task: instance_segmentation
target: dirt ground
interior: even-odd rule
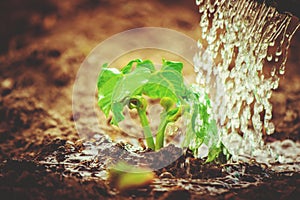
[[[234,165],[222,166],[210,164],[199,165],[203,162],[194,158],[187,152],[171,165],[156,172],[157,178],[151,185],[137,190],[121,193],[110,187],[108,182],[96,176],[102,166],[94,160],[81,160],[71,159],[73,155],[85,156],[83,142],[78,135],[74,125],[74,117],[72,113],[72,91],[77,71],[85,58],[94,47],[102,41],[115,34],[129,29],[149,26],[170,28],[182,32],[196,40],[200,32],[198,25],[199,18],[197,5],[192,1],[184,1],[156,0],[152,1],[122,0],[76,0],[70,1],[48,0],[43,1],[33,0],[13,0],[0,2],[0,77],[0,199],[7,199],[198,199],[296,199],[300,194],[300,174],[295,172],[276,173],[256,163],[239,163]],[[299,29],[292,41],[285,75],[281,80],[279,89],[273,94],[274,121],[277,126],[276,132],[272,136],[266,137],[266,141],[289,139],[299,142],[300,130],[299,116],[300,110],[300,39]],[[185,169],[179,168],[189,158],[192,171],[187,174]],[[84,177],[80,172],[80,168],[90,174]],[[108,141],[100,140],[97,144],[103,144]],[[233,175],[234,171],[239,172],[238,176]],[[77,169],[72,171],[67,168]],[[169,151],[167,146],[165,151]]]

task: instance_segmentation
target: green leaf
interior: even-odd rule
[[[209,150],[208,157],[206,161],[206,162],[210,162],[213,161],[217,163],[224,163],[230,159],[231,157],[231,155],[227,149],[221,141],[219,144],[219,145],[211,147]]]
[[[183,64],[180,62],[169,61],[164,59],[163,60],[163,64],[162,69],[165,70],[170,69],[175,70],[180,74],[182,74]]]
[[[118,69],[112,68],[107,68],[107,64],[102,65],[102,70],[100,73],[98,77],[97,88],[98,86],[98,104],[101,109],[106,116],[107,117],[108,116],[111,109],[111,100],[114,89],[114,87],[118,81],[122,78],[122,74],[121,73]]]
[[[216,157],[217,158],[220,153],[223,150],[219,147],[221,147],[221,144],[220,139],[218,133],[217,125],[215,120],[212,120],[207,126],[207,132],[204,139],[204,144],[208,145],[209,151],[208,157],[206,161],[207,162],[213,161]]]
[[[167,97],[164,97],[162,98],[161,98],[160,102],[161,106],[166,110],[164,111],[168,111],[174,106],[174,102],[171,98]]]
[[[118,125],[118,122],[122,121],[124,118],[123,113],[123,109],[129,102],[132,96],[142,95],[141,94],[143,86],[147,83],[151,72],[148,68],[144,67],[140,67],[138,68],[137,68],[133,71],[127,74],[123,74],[125,75],[117,82],[112,94],[112,105],[111,110],[113,114],[113,121],[115,125]]]
[[[131,61],[126,65],[126,66],[121,69],[123,70],[121,70],[123,74],[127,74],[131,72],[133,67],[133,64],[136,64],[136,68],[148,68],[152,73],[155,69],[155,68],[152,62],[149,60],[142,61],[141,59],[136,59]]]
[[[137,64],[137,68],[142,67],[143,68],[147,68],[152,72],[156,71],[155,70],[155,67],[151,61],[149,60],[144,60],[146,61],[142,61]]]
[[[114,166],[110,168],[108,172],[109,174],[109,180],[111,185],[122,191],[130,189],[134,189],[140,187],[148,185],[152,182],[155,176],[154,171],[153,173],[150,169],[139,167],[134,166],[123,162],[119,162]]]
[[[126,66],[121,69],[121,72],[124,74],[130,73],[133,67],[133,64],[136,63],[140,63],[143,61],[140,59],[136,59],[131,61],[126,65]]]
[[[111,110],[113,114],[113,118],[112,122],[116,125],[124,119],[122,107],[125,107],[134,96],[140,96],[145,95],[149,97],[154,99],[166,97],[172,99],[174,103],[180,102],[181,96],[184,96],[187,89],[183,81],[182,73],[180,74],[182,68],[181,64],[164,61],[168,64],[163,65],[162,69],[155,71],[154,65],[149,61],[134,60],[130,62],[127,66],[120,71],[126,72],[121,79],[119,79],[113,91],[112,98],[112,103]],[[137,63],[136,68],[132,70],[132,64]],[[133,70],[131,72],[128,71]],[[116,106],[113,104],[117,104]]]
[[[144,94],[152,98],[162,98],[167,97],[171,99],[176,103],[186,95],[187,88],[184,83],[182,74],[181,73],[182,68],[182,64],[169,62],[171,61],[165,61],[164,62],[164,63],[161,69],[161,70],[154,72],[149,78],[149,79],[148,83],[144,86],[143,91]],[[169,64],[167,66],[166,62]]]
[[[197,156],[198,152],[198,148],[204,143],[209,149],[209,153],[206,162],[210,162],[218,159],[220,154],[228,151],[224,151],[225,147],[222,143],[218,132],[217,125],[216,121],[210,117],[208,109],[211,109],[210,101],[208,95],[203,92],[198,91],[190,87],[188,99],[191,106],[191,122],[188,127],[186,136],[183,145],[190,148]],[[203,101],[204,102],[200,102],[201,96],[204,96]]]

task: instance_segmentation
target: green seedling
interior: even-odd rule
[[[147,146],[153,150],[158,150],[164,146],[165,135],[167,126],[171,123],[175,123],[180,117],[190,120],[185,138],[183,144],[184,147],[190,147],[197,155],[197,149],[204,143],[209,147],[208,162],[217,159],[221,153],[228,155],[224,150],[226,149],[221,142],[219,137],[216,123],[209,115],[208,110],[210,107],[210,102],[207,94],[202,94],[198,92],[192,87],[185,84],[182,72],[183,67],[183,63],[164,60],[160,69],[156,69],[153,63],[148,60],[144,61],[137,59],[130,62],[120,70],[115,68],[109,68],[107,64],[104,64],[98,78],[98,105],[107,118],[111,113],[112,117],[111,123],[116,126],[125,118],[123,112],[125,107],[136,110],[142,126]],[[159,99],[163,110],[160,116],[161,120],[156,135],[155,141],[149,125],[147,113],[148,104],[147,99]],[[200,95],[205,95],[205,102],[199,102]]]

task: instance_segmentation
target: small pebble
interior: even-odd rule
[[[283,121],[288,123],[291,122],[296,121],[294,120],[298,119],[298,114],[296,110],[289,110],[291,109],[287,110],[285,115]]]
[[[1,86],[2,94],[5,95],[9,94],[12,90],[14,85],[14,80],[11,78],[7,78],[1,82]]]

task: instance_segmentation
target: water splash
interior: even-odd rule
[[[199,53],[194,57],[195,69],[197,73],[197,83],[206,87],[207,91],[210,95],[214,116],[220,127],[220,133],[223,138],[225,144],[235,156],[244,154],[251,155],[259,154],[264,145],[262,138],[263,134],[272,134],[276,128],[271,121],[272,117],[272,106],[270,102],[272,91],[278,88],[280,76],[284,74],[287,54],[291,39],[296,30],[300,25],[299,20],[288,14],[281,14],[274,8],[252,0],[196,0],[201,16],[200,22],[201,32],[200,38],[198,43]]]

